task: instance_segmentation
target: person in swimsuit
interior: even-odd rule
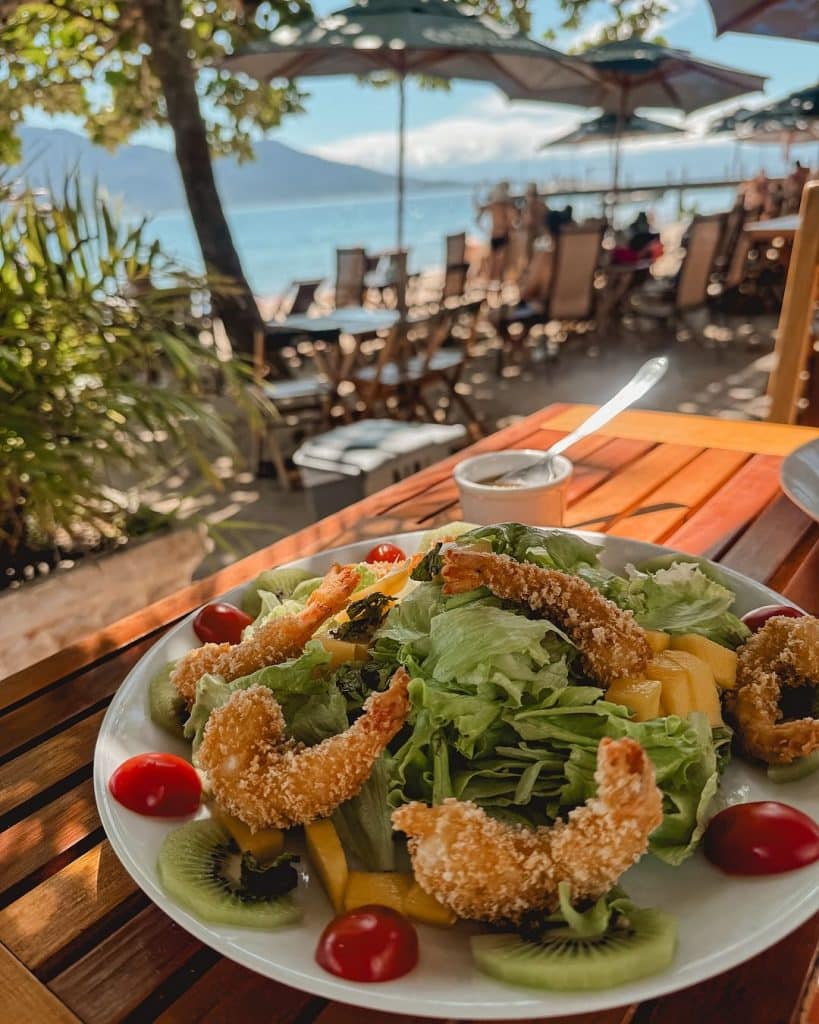
[[[489,282],[502,281],[510,238],[510,234],[516,223],[516,209],[510,193],[509,183],[505,181],[500,183],[490,192],[487,202],[479,207],[477,218],[480,223],[488,213],[490,220],[490,248],[488,268]]]

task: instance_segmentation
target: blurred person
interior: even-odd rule
[[[758,174],[747,182],[743,188],[744,204],[745,210],[754,217],[761,218],[764,213],[770,187],[770,181],[765,171],[761,169]]]
[[[810,178],[810,170],[797,159],[794,167],[783,183],[783,213],[797,213],[800,206],[802,193],[805,185]]]
[[[546,227],[547,206],[541,197],[536,183],[532,182],[527,187],[523,202],[521,218],[521,226],[525,229],[526,239],[526,252],[527,260],[531,260],[535,241],[544,231]]]
[[[510,242],[511,232],[517,222],[517,212],[511,195],[509,182],[502,181],[492,189],[486,202],[478,208],[477,219],[479,223],[488,215],[490,223],[490,248],[488,268],[489,281],[502,281]]]

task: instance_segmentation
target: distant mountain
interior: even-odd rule
[[[111,196],[120,198],[132,210],[149,213],[186,207],[183,188],[174,156],[170,152],[145,145],[123,145],[112,153],[95,145],[82,136],[70,131],[23,126],[20,130],[23,146],[22,174],[34,185],[41,186],[61,180],[65,171],[76,168],[85,181],[96,179]],[[256,145],[256,160],[242,164],[232,157],[218,158],[214,164],[218,187],[224,204],[233,208],[280,201],[392,193],[397,185],[394,176],[356,166],[335,162],[300,152],[274,140],[265,140]],[[407,188],[440,187],[440,183],[410,180]]]

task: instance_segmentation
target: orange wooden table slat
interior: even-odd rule
[[[205,600],[271,566],[329,546],[407,528],[425,528],[461,517],[451,471],[457,461],[475,452],[514,447],[546,448],[580,417],[579,407],[556,406],[530,417],[460,453],[287,538],[82,641],[0,685],[0,931],[0,989],[11,992],[17,1020],[112,1022],[127,1018],[176,1022],[240,1020],[292,1024],[393,1024],[403,1018],[342,1007],[278,985],[221,958],[179,929],[141,894],[100,835],[90,779],[94,742],[104,709],[127,672],[171,622]],[[768,580],[791,600],[819,613],[819,531],[780,494],[777,478],[782,455],[817,433],[781,425],[741,424],[640,411],[623,415],[603,432],[574,446],[575,473],[569,493],[570,519],[623,536],[662,541],[696,553],[712,553],[751,576]],[[689,990],[642,1006],[565,1018],[558,1024],[662,1024],[694,1019],[703,1024],[726,1020],[726,1008],[741,1007],[743,1024],[795,1023],[800,993],[819,945],[819,918],[749,964]]]

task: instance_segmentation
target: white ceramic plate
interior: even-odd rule
[[[781,481],[783,489],[790,499],[808,515],[819,522],[819,439],[809,442],[790,454],[784,461],[781,470]]]
[[[680,940],[673,965],[662,973],[625,986],[592,993],[551,993],[505,985],[480,974],[472,964],[468,947],[469,925],[461,924],[449,931],[420,926],[421,964],[407,976],[387,983],[366,985],[346,982],[324,972],[313,960],[318,936],[332,914],[320,885],[303,859],[299,896],[305,911],[303,924],[272,932],[207,925],[169,900],[159,885],[155,865],[161,841],[175,824],[131,814],[109,796],[106,780],[123,760],[140,752],[165,750],[188,756],[189,750],[153,725],[148,710],[148,683],[158,669],[198,644],[191,623],[193,614],[167,633],[134,667],[114,697],[103,722],[95,752],[94,777],[96,798],[102,822],[113,848],[134,880],[163,911],[205,944],[249,968],[291,986],[330,999],[383,1011],[455,1019],[521,1019],[594,1011],[661,996],[727,970],[777,942],[819,909],[819,864],[780,876],[736,880],[719,872],[699,853],[676,870],[647,856],[624,876],[623,885],[639,905],[661,907],[677,916]],[[770,783],[763,772],[740,761],[733,761],[723,779],[721,799],[728,802],[766,799],[783,800],[819,818],[819,788],[814,777],[781,787]],[[654,545],[584,533],[606,542],[605,563],[613,569],[668,551]],[[782,601],[773,591],[726,569],[720,569],[736,594],[739,614],[757,606]],[[359,561],[377,540],[371,540],[315,555],[292,564],[320,573],[334,562]],[[421,533],[384,537],[413,552]],[[223,596],[235,602],[245,587],[236,587]]]

